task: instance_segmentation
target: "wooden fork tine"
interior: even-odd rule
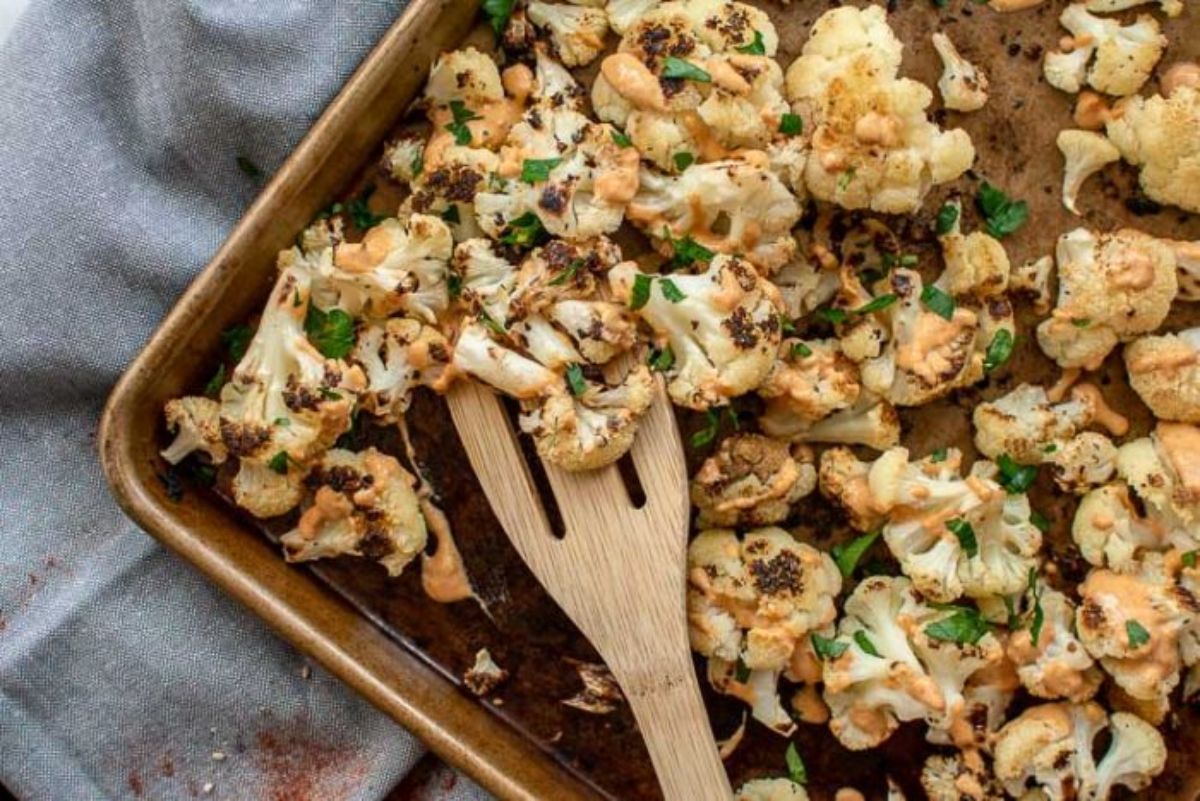
[[[630,453],[646,498],[642,512],[667,515],[666,519],[679,530],[686,532],[690,512],[686,468],[682,443],[671,403],[667,396],[661,376],[656,376],[658,386],[655,401],[642,420]]]
[[[596,520],[610,518],[614,511],[631,509],[631,501],[619,471],[615,465],[596,470],[581,472],[567,471],[543,461],[543,465],[562,517],[567,537],[588,535]]]

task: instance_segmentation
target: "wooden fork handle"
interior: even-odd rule
[[[726,772],[718,752],[690,658],[686,661],[650,675],[641,670],[612,666],[616,678],[621,685],[645,741],[666,801],[730,801],[732,793]]]

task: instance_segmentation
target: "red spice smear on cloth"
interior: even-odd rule
[[[316,742],[300,736],[282,734],[266,731],[258,734],[253,756],[263,776],[262,798],[266,801],[315,801],[348,796],[366,779],[367,767],[361,755],[348,749]]]

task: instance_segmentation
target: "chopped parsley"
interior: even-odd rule
[[[447,276],[447,289],[450,300],[458,299],[461,295],[462,291],[462,277],[456,273],[449,273]]]
[[[573,280],[584,265],[584,260],[581,258],[576,258],[569,263],[563,271],[548,282],[548,285],[553,286],[561,285]]]
[[[827,638],[814,631],[810,636],[810,641],[814,651],[819,658],[823,660],[828,660],[835,659],[841,656],[849,647],[848,643],[842,642],[832,638]]]
[[[731,407],[726,407],[724,416],[720,410],[711,408],[706,411],[706,422],[704,427],[694,433],[690,439],[690,443],[693,448],[700,448],[713,442],[719,433],[723,417],[728,417],[731,425],[736,431],[739,427],[738,413]]]
[[[332,359],[340,359],[349,354],[355,343],[355,326],[352,316],[338,307],[325,312],[313,304],[309,304],[304,324],[305,331],[310,341],[324,357]]]
[[[850,542],[836,545],[831,549],[831,554],[840,571],[844,577],[849,578],[852,574],[863,556],[880,536],[880,530],[859,536]]]
[[[650,298],[650,293],[652,285],[652,277],[643,273],[639,273],[635,278],[631,291],[629,304],[629,308],[635,311],[640,309],[646,305]]]
[[[1150,642],[1150,633],[1137,620],[1131,619],[1126,621],[1125,627],[1130,647],[1137,649]]]
[[[458,206],[452,204],[445,209],[439,216],[444,221],[451,224],[461,224],[461,219]]]
[[[587,384],[583,375],[582,369],[578,363],[572,363],[567,366],[565,377],[569,388],[573,395],[578,396],[583,395],[587,388]]]
[[[418,178],[422,173],[424,169],[423,152],[418,149],[414,154],[410,163],[410,170],[414,179]]]
[[[507,336],[507,331],[503,325],[490,315],[487,311],[481,310],[478,315],[481,322],[497,335],[503,337]]]
[[[1029,521],[1033,525],[1043,533],[1047,533],[1051,526],[1049,519],[1036,510],[1031,510]]]
[[[902,267],[913,267],[919,264],[919,257],[914,254],[902,254],[899,259],[899,262]]]
[[[1189,568],[1195,568],[1197,565],[1197,556],[1199,552],[1195,549],[1183,553],[1181,557],[1181,561],[1184,567]]]
[[[1042,453],[1055,453],[1058,449],[1058,445],[1055,443],[1050,443],[1042,447]]]
[[[252,180],[256,181],[260,179],[263,174],[261,169],[252,161],[246,157],[240,155],[236,157],[236,164],[240,171]]]
[[[779,133],[788,136],[793,136],[800,135],[803,131],[803,121],[800,116],[792,113],[784,113],[781,118],[778,129]]]
[[[944,236],[948,234],[953,230],[959,219],[960,215],[960,209],[956,204],[946,203],[940,208],[936,218],[935,231],[938,236]]]
[[[445,129],[454,135],[456,145],[463,146],[471,144],[472,134],[467,123],[481,118],[467,107],[461,100],[451,100],[449,106],[452,116],[452,122],[445,125]]]
[[[789,744],[785,754],[785,761],[788,771],[789,779],[794,783],[802,785],[807,783],[807,773],[805,765],[797,750],[794,742]]]
[[[751,672],[749,668],[740,655],[737,659],[735,667],[735,680],[739,683],[744,684],[750,677]]]
[[[1038,466],[1026,466],[1018,464],[1007,454],[1001,454],[996,463],[999,469],[998,482],[1003,486],[1007,493],[1012,495],[1024,493],[1035,483],[1038,473]]]
[[[882,658],[880,653],[869,638],[864,630],[858,630],[853,635],[853,639],[862,651],[877,658]]]
[[[944,608],[952,610],[952,614],[925,627],[925,634],[932,639],[963,644],[976,644],[989,632],[990,626],[977,609],[960,606],[949,606]]]
[[[972,558],[978,555],[979,549],[976,535],[970,523],[960,518],[955,518],[946,522],[946,527],[955,535],[968,558]]]
[[[1029,571],[1027,585],[1027,592],[1032,602],[1032,612],[1030,626],[1031,645],[1036,647],[1043,629],[1045,620],[1044,610],[1041,604],[1041,592],[1036,569],[1031,567]]]
[[[673,161],[677,170],[682,171],[687,169],[690,165],[694,163],[695,159],[692,153],[686,151],[682,151],[674,154]]]
[[[523,183],[533,184],[547,181],[552,170],[563,162],[563,158],[550,158],[546,159],[527,159],[523,161],[520,179]]]
[[[796,328],[794,322],[785,313],[778,313],[777,318],[781,332],[785,335],[790,335],[796,333]]]
[[[674,56],[667,56],[663,64],[662,78],[690,80],[703,83],[710,83],[712,79],[709,73],[689,62]]]
[[[331,388],[326,386],[319,387],[319,394],[323,400],[340,400],[342,396]]]
[[[876,297],[862,306],[853,310],[852,313],[858,315],[871,313],[881,311],[893,305],[898,299],[897,295],[889,293]]]
[[[1004,192],[985,181],[981,186],[977,195],[977,203],[985,218],[985,226],[988,233],[995,238],[1002,238],[1017,231],[1026,223],[1029,213],[1028,204],[1024,201],[1013,201]]]
[[[1072,325],[1078,328],[1082,329],[1086,328],[1090,326],[1092,322],[1090,318],[1082,318],[1078,319],[1072,319],[1071,321]]]
[[[806,358],[814,354],[810,347],[803,342],[797,342],[792,344],[790,351],[790,356],[792,359],[801,358]]]
[[[532,212],[528,212],[510,221],[506,229],[500,238],[500,243],[523,248],[530,248],[538,244],[545,235],[545,230],[536,214]]]
[[[672,368],[675,362],[675,357],[673,351],[669,345],[661,349],[656,349],[652,350],[648,358],[647,362],[651,370],[658,372],[667,372]]]
[[[846,322],[849,317],[848,313],[842,309],[830,307],[817,309],[814,313],[817,318],[833,324],[838,324]]]
[[[625,133],[620,131],[614,130],[611,135],[613,143],[622,148],[627,148],[632,146],[632,139]]]
[[[363,231],[368,230],[386,219],[388,215],[377,215],[370,211],[369,201],[375,190],[374,184],[368,184],[361,191],[358,196],[346,204],[346,211],[355,227]]]
[[[511,16],[515,0],[483,0],[482,9],[497,36],[502,34]]]
[[[755,30],[753,40],[748,44],[737,46],[735,49],[740,53],[751,55],[766,55],[766,51],[764,39],[760,31]]]
[[[696,242],[691,236],[686,236],[681,239],[674,239],[668,228],[664,228],[663,238],[672,248],[673,256],[666,266],[667,271],[689,267],[695,263],[708,263],[714,258],[714,252]]]
[[[666,278],[661,278],[659,284],[664,298],[673,303],[678,303],[685,299],[686,295],[680,290],[673,280]]]
[[[836,184],[839,191],[843,191],[847,189],[849,185],[856,175],[856,169],[851,167],[840,174]]]
[[[991,372],[1004,364],[1010,359],[1013,352],[1015,341],[1011,332],[1007,329],[1001,328],[994,335],[985,353],[984,366],[985,372]]]
[[[931,453],[930,457],[931,463],[940,463],[945,461],[948,457],[948,449],[943,447],[936,449]]]
[[[180,502],[184,496],[184,491],[183,486],[176,468],[172,465],[168,465],[166,472],[157,472],[156,476],[163,486],[168,499],[176,503]]]
[[[935,286],[927,286],[922,291],[920,299],[927,309],[946,320],[952,320],[956,306],[954,298],[950,295]]]
[[[286,475],[288,471],[288,466],[290,459],[289,454],[285,451],[280,451],[271,458],[267,463],[267,467],[273,471],[281,475]]]
[[[204,390],[204,394],[210,398],[216,398],[220,393],[221,389],[225,383],[226,377],[226,369],[224,364],[220,364],[215,373],[206,384]]]
[[[235,361],[240,361],[245,354],[248,346],[253,337],[253,331],[248,325],[234,325],[222,331],[220,338],[230,358]]]

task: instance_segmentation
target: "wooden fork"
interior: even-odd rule
[[[468,456],[496,516],[530,569],[602,656],[622,688],[644,738],[666,801],[728,801],[733,794],[715,745],[690,655],[685,610],[686,548],[689,514],[686,469],[677,425],[660,381],[657,399],[640,424],[631,455],[647,499],[642,509],[634,508],[616,466],[583,473],[572,473],[544,464],[565,526],[565,537],[554,537],[507,414],[493,392],[473,382],[464,382],[447,396],[452,415]]]

